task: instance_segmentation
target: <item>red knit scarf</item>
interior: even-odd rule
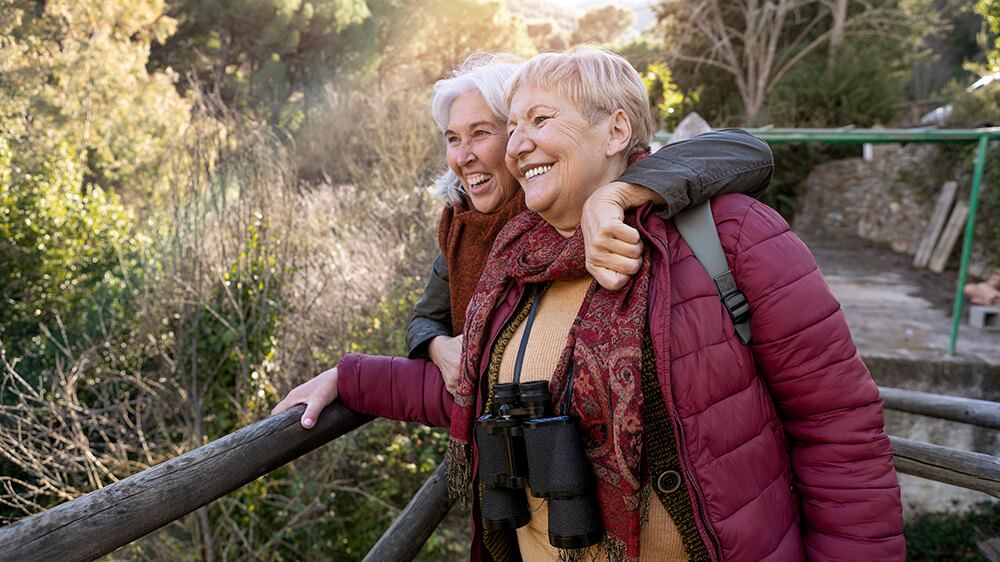
[[[570,373],[575,371],[570,412],[579,417],[579,426],[597,483],[597,492],[605,528],[612,542],[605,547],[621,548],[628,559],[638,559],[641,510],[643,432],[642,428],[641,347],[646,328],[651,259],[647,249],[640,272],[620,291],[610,292],[593,283],[571,329],[567,344],[550,385],[552,396],[561,401]],[[500,234],[469,307],[463,350],[464,364],[452,416],[449,450],[449,490],[454,496],[467,493],[472,473],[471,437],[475,421],[480,367],[487,341],[490,322],[498,304],[515,285],[577,279],[586,274],[581,230],[566,239],[534,212],[525,212],[514,218]]]
[[[517,195],[492,214],[485,214],[465,205],[446,208],[442,213],[439,225],[439,245],[448,265],[452,326],[455,334],[463,332],[467,305],[477,285],[494,241],[508,221],[526,209],[523,190],[518,189]]]

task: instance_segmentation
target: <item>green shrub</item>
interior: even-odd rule
[[[784,127],[836,127],[850,125],[865,127],[887,124],[893,119],[896,105],[904,101],[904,87],[907,80],[907,70],[901,66],[904,58],[892,56],[893,49],[888,49],[882,40],[873,44],[849,43],[843,49],[832,68],[827,66],[825,51],[819,51],[803,60],[775,85],[763,111],[765,121]]]
[[[985,539],[1000,537],[1000,502],[985,502],[976,505],[972,510],[962,514],[946,513],[934,513],[925,515],[906,525],[904,530],[907,548],[907,559],[912,562],[983,561],[988,560],[978,551],[977,542]]]
[[[22,371],[31,379],[41,376],[53,367],[56,355],[72,358],[91,339],[103,341],[118,319],[126,318],[131,313],[135,283],[142,274],[138,256],[150,241],[147,237],[135,231],[135,218],[120,203],[113,192],[106,192],[95,186],[84,187],[81,170],[76,157],[63,145],[37,169],[25,170],[13,165],[14,157],[6,140],[0,137],[0,339],[9,357],[22,359]]]

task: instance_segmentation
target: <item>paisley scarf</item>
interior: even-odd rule
[[[468,204],[448,207],[442,212],[438,231],[440,247],[448,265],[452,326],[454,333],[462,333],[465,321],[466,307],[477,285],[494,241],[507,222],[526,209],[523,191],[519,189],[514,197],[493,213],[485,214],[474,209]]]
[[[641,370],[643,336],[647,329],[647,304],[650,282],[650,252],[645,250],[640,271],[623,289],[611,293],[593,282],[570,332],[568,342],[549,387],[559,409],[570,374],[574,373],[570,413],[579,417],[579,427],[594,474],[604,525],[611,541],[604,546],[623,553],[628,559],[638,559],[643,479],[642,456],[643,447]],[[449,444],[449,491],[454,497],[467,495],[473,468],[472,440],[479,389],[480,365],[487,351],[490,324],[497,306],[515,286],[576,279],[586,274],[583,239],[579,228],[571,238],[564,237],[538,215],[527,210],[510,221],[497,240],[468,308],[463,351],[463,372],[455,398]],[[634,225],[634,215],[629,214],[628,222]]]

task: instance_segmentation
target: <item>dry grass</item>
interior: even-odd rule
[[[313,122],[295,142],[226,112],[206,98],[199,103],[170,173],[186,181],[158,197],[164,214],[144,226],[160,242],[147,262],[128,330],[109,330],[85,352],[60,357],[60,367],[45,388],[35,388],[19,375],[14,358],[1,358],[0,450],[4,461],[20,468],[18,474],[0,476],[0,504],[13,520],[86,493],[198,446],[238,426],[266,415],[279,393],[328,366],[330,351],[345,339],[349,322],[409,276],[425,274],[436,251],[437,205],[424,190],[441,162],[441,143],[425,107],[412,97],[377,94],[367,98],[329,93],[330,114]],[[335,492],[367,494],[363,486],[323,472],[331,459],[306,458],[286,476],[227,497],[132,546],[132,555],[155,559],[241,557],[249,550],[276,555],[294,526],[322,516],[323,504],[318,498]],[[293,512],[279,529],[255,524],[255,501],[265,501],[269,509]],[[296,474],[319,484],[319,490],[287,491]]]

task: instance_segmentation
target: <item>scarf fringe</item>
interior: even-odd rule
[[[450,438],[447,454],[447,485],[448,495],[450,499],[461,501],[463,509],[468,509],[470,496],[469,497],[470,484],[472,480],[472,456],[471,443],[463,442]]]
[[[599,562],[602,560],[605,562],[635,562],[639,559],[629,559],[627,556],[625,543],[619,539],[606,534],[600,543],[583,549],[558,549],[557,561],[562,562]]]

